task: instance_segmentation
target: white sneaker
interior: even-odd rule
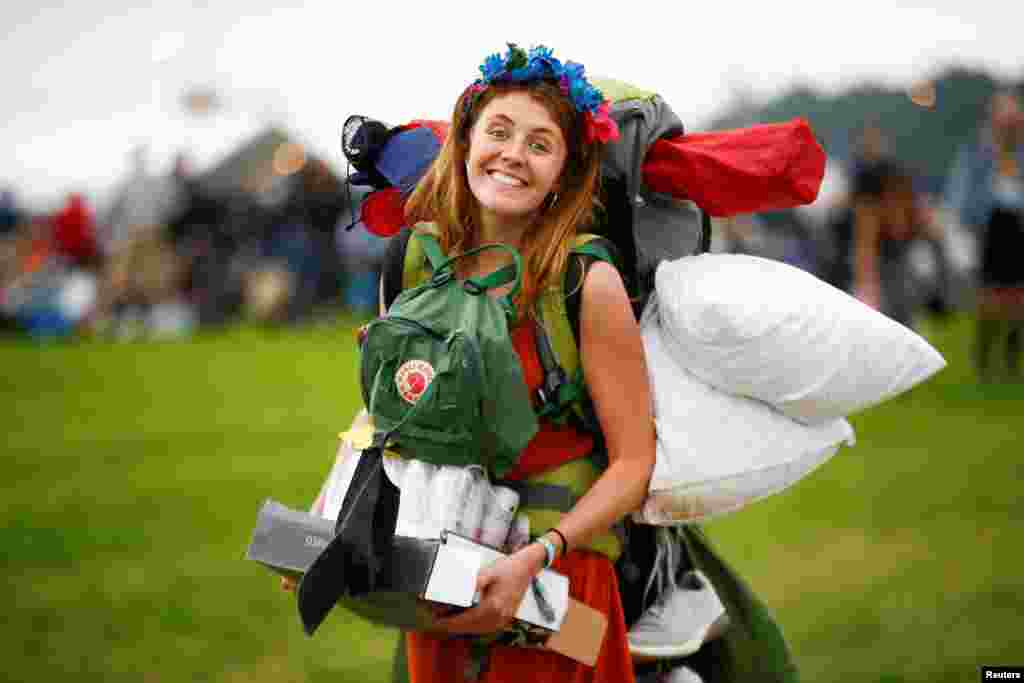
[[[703,683],[703,679],[695,672],[691,669],[685,666],[679,666],[666,673],[660,680],[660,683]]]
[[[686,666],[681,665],[666,672],[653,672],[637,678],[637,683],[703,683],[703,679],[694,671]]]
[[[659,658],[673,658],[687,656],[697,651],[703,643],[713,639],[722,633],[728,625],[728,616],[722,603],[710,582],[702,572],[695,570],[685,573],[679,584],[665,594],[641,616],[629,631],[628,637],[631,654],[642,657]],[[677,683],[676,679],[668,678],[673,683]],[[680,678],[679,682],[690,679]]]

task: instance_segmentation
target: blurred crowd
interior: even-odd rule
[[[362,313],[375,310],[379,267],[384,241],[352,225],[352,208],[359,200],[322,160],[303,159],[299,170],[244,179],[245,188],[227,187],[192,173],[186,156],[179,156],[168,173],[151,172],[144,147],[132,152],[131,171],[116,188],[108,205],[98,210],[81,194],[71,193],[54,212],[31,212],[20,207],[13,189],[0,192],[0,323],[5,329],[43,338],[83,334],[120,339],[187,337],[201,327],[222,325],[240,318],[287,325],[346,310]]]
[[[227,191],[208,174],[193,176],[186,157],[180,157],[168,173],[151,173],[143,149],[135,151],[131,170],[103,211],[97,212],[82,195],[70,194],[61,208],[47,215],[22,211],[13,190],[0,192],[0,318],[5,328],[40,336],[86,333],[119,338],[184,336],[201,327],[244,318],[287,325],[340,309],[375,311],[379,268],[385,243],[359,226],[349,231],[360,197],[321,160],[308,159],[282,172],[278,158],[264,178],[243,177],[239,186]],[[911,328],[923,313],[940,316],[954,310],[970,310],[978,319],[973,358],[983,378],[1001,364],[1011,373],[1018,372],[1024,327],[1024,116],[1017,93],[996,92],[971,139],[962,141],[955,163],[937,183],[889,153],[888,136],[907,133],[867,122],[856,132],[851,158],[830,160],[819,200],[807,207],[716,221],[712,250],[753,254],[781,260],[809,271]]]
[[[868,122],[857,132],[850,159],[830,161],[819,200],[805,208],[721,220],[714,250],[754,254],[781,260],[811,272],[910,328],[924,315],[943,316],[955,310],[967,310],[977,317],[972,358],[981,379],[1019,375],[1024,333],[1024,112],[1018,92],[1002,91],[994,94],[973,136],[961,142],[954,163],[936,183],[890,152],[889,136],[907,131],[888,131],[875,122]]]

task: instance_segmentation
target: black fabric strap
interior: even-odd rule
[[[547,333],[543,325],[538,319],[534,318],[535,338],[538,355],[544,378],[541,386],[538,390],[538,402],[542,410],[541,415],[547,415],[544,409],[553,403],[557,404],[560,386],[568,380],[565,371],[559,363]]]
[[[697,254],[709,253],[711,247],[712,229],[712,223],[710,214],[702,208],[700,210],[701,218],[702,232]]]
[[[570,254],[565,287],[566,306],[567,316],[578,349],[579,342],[580,315],[582,303],[582,289],[586,274],[596,260],[593,256],[581,254]],[[603,237],[592,240],[605,248],[611,255],[615,264],[621,264],[620,252],[612,241]]]
[[[382,266],[382,288],[385,308],[389,307],[402,291],[405,255],[412,232],[411,228],[403,228],[398,234],[392,237],[387,246]]]
[[[510,488],[518,493],[520,497],[519,504],[520,508],[548,509],[563,512],[569,512],[578,500],[578,496],[565,486],[553,484],[533,483],[515,480],[498,480],[495,484]]]

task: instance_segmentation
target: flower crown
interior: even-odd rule
[[[584,119],[584,135],[587,142],[597,141],[603,143],[619,139],[619,128],[609,115],[610,105],[601,92],[587,81],[583,65],[569,61],[564,63],[554,57],[552,49],[541,46],[533,47],[528,52],[513,43],[509,43],[505,55],[492,54],[479,66],[482,77],[469,86],[470,96],[466,101],[466,111],[472,110],[478,96],[493,83],[523,83],[539,80],[554,80]]]

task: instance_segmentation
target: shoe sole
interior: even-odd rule
[[[673,643],[669,645],[653,646],[635,645],[630,641],[629,648],[630,653],[634,658],[651,659],[667,659],[685,657],[698,651],[703,644],[719,637],[728,629],[729,623],[728,614],[724,613],[705,629],[704,633],[684,643]]]

